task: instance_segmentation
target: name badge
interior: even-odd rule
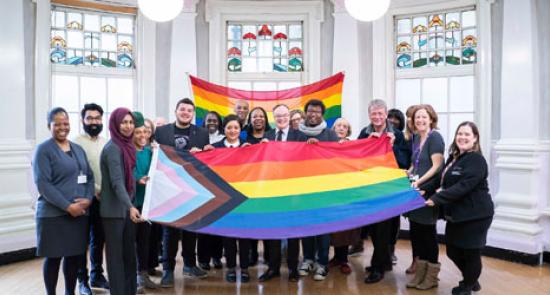
[[[87,182],[87,175],[79,175],[77,179],[77,183],[80,184],[86,184]]]

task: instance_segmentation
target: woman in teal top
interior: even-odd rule
[[[152,155],[152,151],[149,142],[148,133],[144,124],[144,116],[139,112],[132,112],[135,119],[135,126],[133,138],[133,142],[136,149],[136,165],[133,171],[133,175],[136,181],[136,192],[133,204],[141,213],[143,207],[145,192],[145,186],[149,178],[148,174],[151,163]],[[150,280],[148,273],[149,239],[151,228],[151,223],[143,222],[136,225],[136,245],[137,267],[137,282],[138,294],[142,292],[144,288],[154,289],[159,287],[154,282]]]

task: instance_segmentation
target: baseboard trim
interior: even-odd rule
[[[482,255],[485,256],[499,259],[512,262],[520,263],[533,266],[541,265],[541,254],[542,256],[542,262],[550,263],[550,252],[545,252],[537,254],[530,254],[524,253],[517,251],[511,250],[488,246],[486,246],[482,251]],[[405,230],[400,230],[399,235],[399,239],[410,239],[409,231]],[[445,244],[445,240],[444,235],[438,234],[437,239],[440,244]]]
[[[17,262],[24,261],[36,258],[36,249],[34,246],[33,248],[25,249],[9,252],[4,253],[0,253],[0,266],[8,264]]]

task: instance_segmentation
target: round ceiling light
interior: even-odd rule
[[[138,6],[141,12],[148,18],[154,21],[159,22],[164,22],[172,20],[177,17],[180,13],[184,5],[183,0],[160,0],[162,1],[154,0],[138,0]]]
[[[373,21],[381,17],[386,13],[388,9],[390,4],[390,0],[345,0],[345,7],[349,14],[356,19],[360,21]]]

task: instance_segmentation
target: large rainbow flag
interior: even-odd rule
[[[313,98],[323,101],[326,107],[326,111],[324,117],[329,127],[331,127],[335,120],[341,116],[341,109],[342,99],[341,95],[344,78],[344,74],[341,72],[330,77],[312,84],[280,91],[248,91],[235,89],[214,84],[190,75],[190,77],[196,108],[196,125],[201,126],[208,111],[215,111],[224,117],[234,112],[235,101],[242,99],[249,101],[250,109],[257,107],[261,107],[268,112],[268,116],[269,122],[273,122],[272,108],[278,104],[286,104],[291,109],[303,109],[307,101]]]
[[[341,231],[381,221],[423,206],[425,201],[410,185],[405,172],[397,167],[391,146],[387,137],[378,139],[372,138],[342,143],[328,143],[310,144],[294,142],[273,142],[238,148],[219,149],[195,154],[176,152],[173,148],[161,146],[155,153],[151,167],[150,180],[147,186],[143,216],[152,221],[197,232],[234,237],[261,239],[277,239],[309,236]]]

